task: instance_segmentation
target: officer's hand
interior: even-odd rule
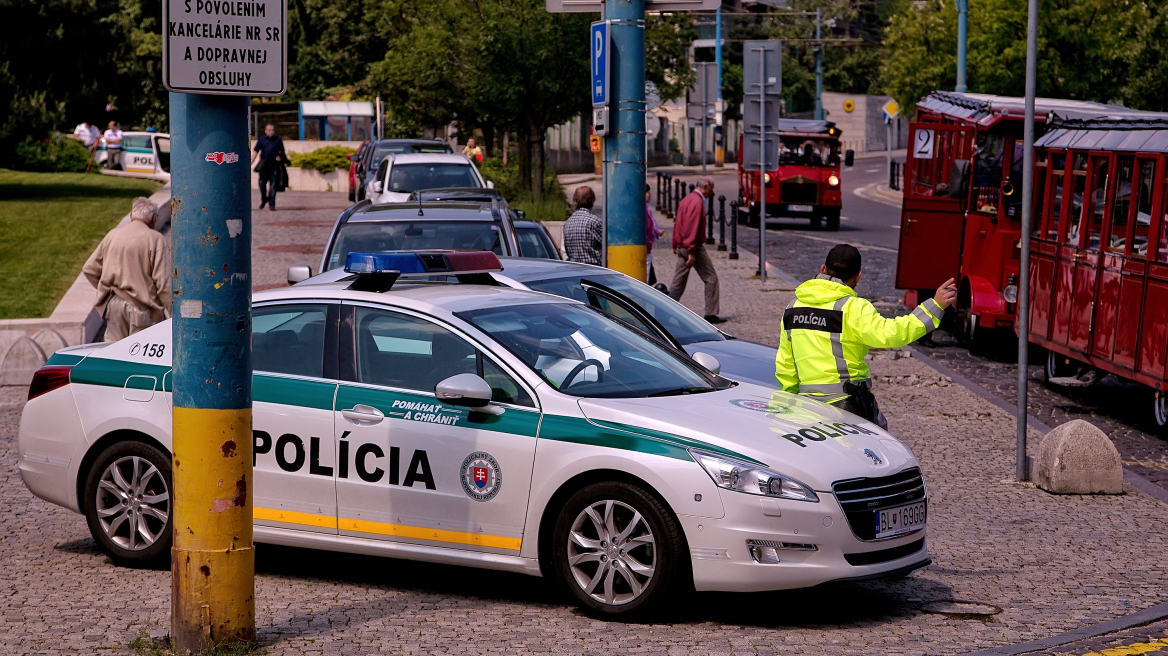
[[[937,289],[934,300],[941,309],[944,309],[951,305],[956,298],[957,292],[956,286],[953,278],[950,278]]]

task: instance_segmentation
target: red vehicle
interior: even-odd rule
[[[810,120],[780,119],[778,129],[780,140],[778,169],[765,173],[764,182],[767,217],[805,218],[810,220],[812,227],[819,228],[826,219],[828,230],[835,231],[839,228],[841,205],[840,180],[840,131],[833,122]],[[741,204],[739,222],[758,228],[761,200],[758,190],[759,176],[757,171],[745,171],[739,156],[738,171]],[[844,155],[845,166],[852,166],[854,153],[849,149]],[[739,153],[743,153],[743,137],[739,136]]]
[[[1127,109],[1116,115],[1089,120],[1055,117],[1048,121],[1046,134],[1035,143],[1035,208],[1030,263],[1031,281],[1029,341],[1048,349],[1045,372],[1048,383],[1078,385],[1094,381],[1101,371],[1151,386],[1156,392],[1152,416],[1161,429],[1168,427],[1168,224],[1168,114],[1135,113]]]
[[[358,180],[361,178],[358,174],[361,160],[366,150],[370,146],[371,141],[364,141],[359,147],[356,153],[349,156],[350,163],[349,174],[349,202],[356,202],[358,199]]]
[[[934,91],[917,103],[917,119],[910,123],[907,156],[904,168],[902,217],[895,287],[906,290],[905,305],[913,309],[919,299],[930,298],[939,285],[951,277],[958,281],[958,296],[955,308],[956,331],[969,345],[976,345],[990,329],[1014,326],[1020,257],[1021,200],[1024,99],[989,95]],[[1091,102],[1036,99],[1036,134],[1041,135],[1047,115],[1052,111],[1063,117],[1087,118],[1131,111],[1123,108]]]

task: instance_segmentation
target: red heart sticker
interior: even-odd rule
[[[215,160],[217,164],[222,164],[223,162],[224,157],[224,153],[222,152],[216,152],[215,155]]]

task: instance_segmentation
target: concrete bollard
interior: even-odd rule
[[[1121,458],[1111,441],[1100,429],[1083,420],[1074,420],[1055,428],[1043,438],[1034,461],[1033,480],[1038,487],[1052,493],[1067,494],[1122,494],[1123,472]]]

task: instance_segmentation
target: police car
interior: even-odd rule
[[[583,302],[543,293],[499,286],[484,274],[502,268],[493,252],[350,253],[346,277],[256,293],[253,298],[253,437],[255,541],[553,576],[586,610],[600,617],[627,617],[645,612],[685,590],[758,591],[806,587],[829,581],[901,576],[929,563],[925,537],[927,498],[919,463],[907,446],[868,422],[815,401],[719,376],[713,357],[700,365],[680,351]],[[19,429],[19,468],[26,486],[37,496],[85,515],[95,541],[115,563],[131,565],[168,557],[172,531],[171,426],[171,326],[169,320],[118,342],[70,347],[57,352],[33,379]],[[456,275],[460,282],[432,282],[436,273]]]

